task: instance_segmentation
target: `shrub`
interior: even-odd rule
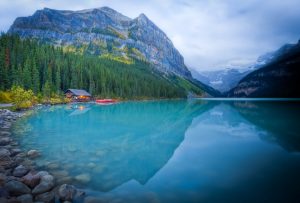
[[[0,103],[11,103],[12,101],[10,92],[8,92],[0,91]]]
[[[10,91],[11,96],[13,104],[14,104],[14,108],[20,110],[18,109],[23,109],[32,107],[36,102],[36,98],[37,99],[34,95],[34,94],[32,90],[25,90],[21,87],[17,86],[13,86]]]

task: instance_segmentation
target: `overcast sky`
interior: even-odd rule
[[[46,7],[55,9],[76,10],[108,6],[131,18],[137,17],[140,13],[144,13],[159,27],[164,31],[173,42],[175,46],[185,58],[185,62],[188,67],[192,67],[198,70],[210,70],[221,69],[229,67],[246,67],[255,61],[258,56],[276,49],[286,43],[296,43],[300,37],[300,0],[245,0],[241,1],[235,0],[13,0],[0,0],[0,30],[6,31],[13,22],[16,17],[32,15],[35,10]]]

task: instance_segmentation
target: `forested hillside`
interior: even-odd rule
[[[86,89],[95,96],[106,97],[135,98],[164,98],[185,97],[190,90],[199,95],[203,94],[201,89],[189,82],[184,81],[185,85],[181,86],[182,82],[173,83],[171,80],[162,76],[152,68],[150,64],[137,60],[133,60],[129,63],[125,63],[115,60],[103,57],[95,56],[79,55],[74,53],[64,52],[63,48],[50,45],[41,44],[35,41],[29,40],[22,40],[17,36],[11,36],[3,33],[0,38],[0,90],[8,90],[14,85],[20,86],[26,89],[31,89],[37,94],[47,91],[54,93],[60,93],[69,88],[79,88]],[[184,80],[181,77],[176,80]]]

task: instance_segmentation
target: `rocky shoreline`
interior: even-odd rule
[[[16,120],[24,115],[23,113],[17,113],[4,109],[0,109],[0,203],[25,203],[40,202],[47,203],[62,202],[66,203],[75,201],[78,202],[83,202],[86,194],[72,185],[65,184],[59,185],[59,180],[47,171],[37,171],[34,166],[34,158],[39,157],[39,152],[35,150],[31,150],[27,152],[22,151],[19,147],[17,142],[12,139],[11,134],[11,126]]]

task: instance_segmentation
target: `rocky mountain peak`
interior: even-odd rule
[[[164,32],[160,29],[143,13],[134,19],[129,18],[114,10],[108,7],[95,8],[77,11],[61,10],[46,8],[36,11],[32,16],[17,18],[7,33],[19,34],[22,38],[34,38],[44,42],[61,46],[74,47],[69,50],[81,53],[99,55],[112,55],[115,57],[127,58],[136,58],[146,60],[152,64],[156,68],[160,71],[167,73],[173,73],[187,78],[191,78],[191,74],[184,64],[184,59]]]

